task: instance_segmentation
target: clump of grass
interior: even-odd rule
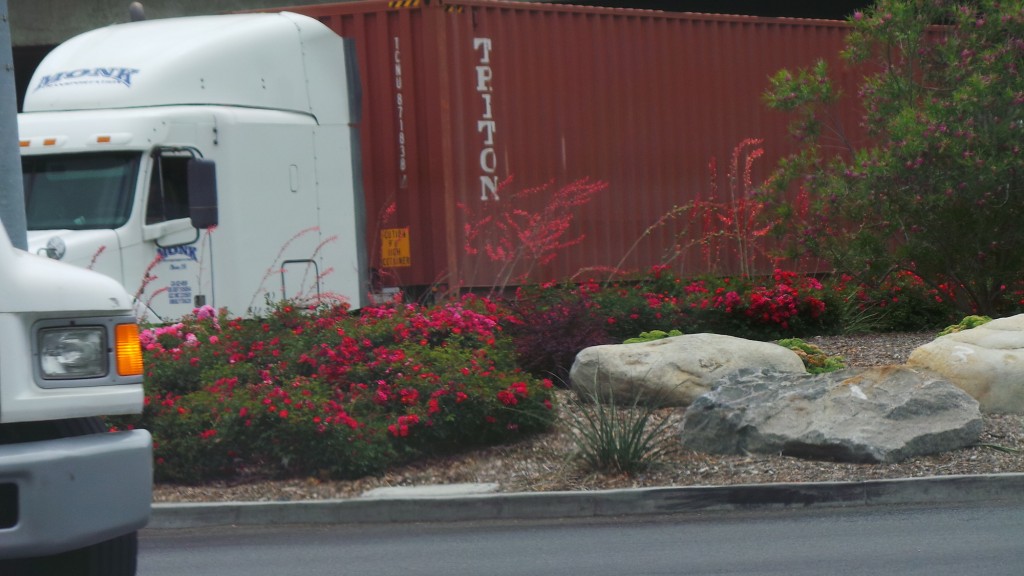
[[[658,419],[656,404],[646,403],[638,393],[629,404],[621,405],[615,401],[614,394],[609,390],[606,396],[596,390],[590,391],[579,391],[571,400],[574,404],[566,421],[574,438],[576,449],[574,456],[591,472],[604,472],[634,474],[648,469],[666,452],[668,444],[667,439],[670,423],[670,418]]]

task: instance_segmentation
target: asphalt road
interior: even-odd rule
[[[1024,572],[1024,504],[973,504],[942,507],[889,506],[848,509],[762,510],[576,520],[216,527],[181,529],[143,530],[140,541],[139,576],[432,575],[472,576],[578,575],[594,576],[653,575],[732,575],[827,576],[831,575],[1018,576]]]

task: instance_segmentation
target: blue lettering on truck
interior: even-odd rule
[[[197,246],[189,245],[174,246],[158,248],[157,252],[161,260],[169,264],[171,270],[187,270],[189,261],[198,262]],[[188,280],[172,280],[167,287],[167,293],[170,305],[178,304],[191,305],[193,301],[193,289]]]
[[[55,86],[86,84],[120,84],[130,88],[133,76],[141,71],[137,69],[120,67],[97,67],[95,68],[86,68],[57,72],[43,77],[34,90]]]
[[[164,247],[158,248],[158,253],[162,261],[183,260],[198,261],[196,246],[188,246],[184,245],[182,246]]]

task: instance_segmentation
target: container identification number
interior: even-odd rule
[[[393,37],[394,47],[393,53],[394,75],[395,100],[397,115],[398,139],[398,158],[399,170],[402,174],[402,180],[404,184],[406,178],[407,162],[406,135],[404,121],[404,111],[403,78],[401,62],[401,54],[399,37]]]

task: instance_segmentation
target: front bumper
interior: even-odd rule
[[[138,530],[146,525],[150,516],[152,493],[152,459],[151,436],[145,429],[125,432],[105,433],[0,446],[0,558],[17,558],[50,555],[87,546]]]

